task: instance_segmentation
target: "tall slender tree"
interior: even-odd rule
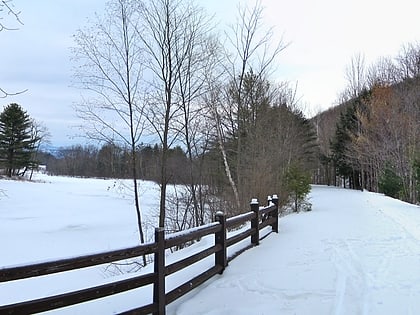
[[[76,105],[76,112],[85,123],[82,127],[84,134],[89,138],[110,144],[118,142],[130,149],[130,164],[135,206],[140,239],[140,243],[144,242],[138,187],[138,164],[136,160],[136,148],[139,144],[144,125],[144,112],[142,92],[142,80],[144,59],[141,44],[137,35],[139,19],[133,2],[128,0],[115,0],[108,3],[106,14],[90,27],[80,31],[74,36],[77,46],[74,50],[74,55],[78,65],[75,76],[79,85],[88,91],[87,96],[82,102]]]
[[[191,100],[197,94],[195,81],[191,80],[194,71],[201,67],[198,63],[201,63],[205,52],[196,48],[203,47],[202,42],[208,28],[201,8],[196,6],[192,1],[170,0],[149,0],[140,3],[138,8],[143,24],[138,30],[138,34],[148,58],[148,72],[150,76],[149,87],[149,110],[147,115],[153,134],[157,136],[161,145],[161,161],[159,226],[164,228],[165,224],[166,192],[170,176],[167,169],[168,159],[168,153],[173,143],[179,139],[181,129],[189,128],[185,122],[181,125],[177,124],[179,118],[191,115]]]

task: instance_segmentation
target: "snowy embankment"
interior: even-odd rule
[[[279,234],[272,234],[261,242],[259,246],[245,252],[230,262],[223,275],[214,277],[199,288],[168,306],[167,314],[416,314],[420,312],[420,208],[377,194],[326,187],[314,186],[310,196],[314,211],[281,217]],[[0,188],[8,195],[0,197],[0,268],[4,267],[79,255],[137,245],[136,219],[131,199],[118,192],[118,186],[109,180],[86,180],[56,177],[41,177],[46,183],[17,182],[0,180]],[[104,267],[93,267],[81,272],[76,271],[37,279],[29,279],[0,285],[0,306],[29,298],[33,298],[102,283],[128,276],[114,274]],[[110,314],[127,310],[150,298],[150,288],[51,312],[58,314],[90,313],[95,314]],[[158,194],[153,184],[143,183],[142,209],[145,216],[152,217]],[[169,256],[167,261],[173,261],[209,245],[213,241],[206,239],[197,245]],[[191,275],[212,263],[211,259],[190,267]],[[188,275],[167,278],[168,290]],[[145,221],[153,223],[153,218]]]

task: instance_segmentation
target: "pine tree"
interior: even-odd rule
[[[372,93],[364,89],[358,97],[350,101],[346,111],[342,113],[336,127],[335,135],[330,144],[332,154],[331,158],[336,169],[336,175],[341,176],[344,180],[344,184],[345,186],[347,180],[350,188],[357,189],[362,188],[361,179],[361,172],[360,167],[355,159],[352,144],[353,139],[358,136],[360,122],[357,113],[361,111],[365,112]]]
[[[4,108],[3,112],[0,115],[0,169],[4,170],[7,176],[11,177],[15,175],[18,175],[20,170],[33,167],[34,166],[33,155],[36,143],[40,140],[32,136],[32,130],[33,124],[28,114],[18,104],[12,103]]]
[[[403,188],[403,182],[401,177],[396,174],[395,169],[390,163],[387,163],[379,179],[379,191],[390,197],[395,198],[400,198],[400,193],[402,192]]]
[[[350,131],[354,128],[355,122],[354,118],[356,109],[353,105],[347,108],[346,112],[341,114],[339,122],[337,123],[335,135],[331,143],[332,157],[336,170],[336,174],[343,177],[345,179],[351,177],[353,170],[348,160],[348,148],[350,145],[351,140]]]
[[[294,211],[298,212],[299,210],[304,204],[305,199],[311,189],[310,182],[311,184],[311,178],[310,173],[297,164],[291,164],[286,173],[286,182],[287,188],[290,194],[293,201],[294,207]],[[310,207],[307,209],[310,210]]]

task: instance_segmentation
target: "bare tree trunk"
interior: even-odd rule
[[[185,82],[180,82],[184,76],[188,75],[189,67],[193,57],[191,50],[197,44],[193,41],[200,35],[200,20],[202,11],[191,2],[178,0],[150,0],[146,2],[139,3],[139,12],[144,22],[144,27],[138,29],[139,36],[150,59],[150,64],[149,68],[153,77],[151,87],[154,91],[152,108],[153,116],[148,118],[153,130],[158,136],[162,146],[160,184],[161,191],[160,196],[159,219],[159,226],[164,227],[165,223],[166,193],[169,179],[167,172],[168,152],[172,144],[179,136],[183,127],[177,126],[177,116],[181,114],[183,104],[179,89]]]
[[[141,91],[140,82],[142,77],[143,61],[142,51],[138,45],[138,41],[133,7],[125,0],[117,0],[108,4],[105,18],[99,19],[94,28],[88,28],[84,31],[79,30],[75,38],[78,47],[74,49],[75,60],[82,62],[75,76],[79,78],[81,87],[95,94],[93,98],[82,102],[76,106],[77,115],[87,123],[82,127],[88,138],[112,144],[116,139],[129,148],[131,175],[133,182],[134,199],[140,243],[144,243],[145,239],[142,226],[141,212],[138,193],[138,173],[136,157],[136,147],[141,137],[144,126],[144,108],[139,104]],[[143,256],[143,263],[146,264],[146,258]]]

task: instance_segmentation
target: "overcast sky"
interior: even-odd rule
[[[285,80],[298,83],[298,94],[306,108],[306,112],[313,114],[336,104],[337,96],[345,87],[344,71],[353,56],[359,53],[364,54],[367,65],[382,57],[393,57],[397,55],[403,44],[420,42],[420,2],[416,0],[346,0],[261,0],[264,7],[265,24],[275,27],[277,39],[282,38],[290,44],[281,54],[278,60],[277,70],[272,79],[281,81]],[[20,17],[25,25],[16,25],[20,30],[0,32],[0,87],[11,92],[28,89],[25,93],[0,100],[0,109],[12,102],[19,103],[34,118],[45,125],[52,135],[52,145],[61,146],[83,143],[83,139],[73,137],[79,132],[71,127],[78,123],[71,105],[79,100],[81,91],[71,87],[71,59],[70,47],[74,45],[72,38],[78,28],[85,26],[88,18],[92,18],[96,12],[101,13],[105,5],[105,0],[39,0],[35,1],[23,0],[13,0],[13,5],[21,12]],[[236,14],[236,6],[239,0],[197,0],[221,25],[232,23]],[[256,1],[248,0],[252,5]]]

